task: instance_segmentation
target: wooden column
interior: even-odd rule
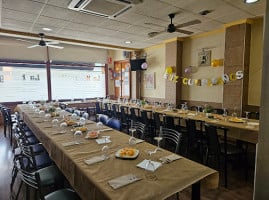
[[[165,67],[170,66],[174,66],[175,73],[180,77],[181,77],[182,71],[182,58],[183,42],[181,41],[176,40],[171,42],[166,43],[165,50]],[[180,80],[179,78],[177,83],[175,83],[169,80],[166,80],[165,85],[165,102],[172,103],[176,105],[180,104],[181,96],[181,78]]]
[[[227,74],[236,73],[236,71],[243,71],[245,77],[241,80],[231,81],[225,84],[223,88],[223,107],[228,109],[232,113],[236,106],[237,114],[241,116],[242,112],[242,107],[247,104],[248,97],[249,67],[250,49],[251,29],[251,25],[247,23],[242,23],[244,24],[239,24],[231,26],[226,29],[225,42],[224,68],[224,73]]]
[[[263,52],[263,56],[262,79],[261,103],[260,110],[260,129],[258,142],[256,154],[256,164],[254,192],[254,200],[265,200],[269,199],[269,192],[268,188],[269,182],[269,77],[269,36],[269,0],[267,0],[266,5],[266,11],[264,23],[264,29]]]

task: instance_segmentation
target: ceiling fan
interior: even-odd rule
[[[198,19],[183,23],[184,24],[174,25],[173,22],[173,18],[175,17],[175,13],[172,13],[168,15],[170,19],[170,23],[165,30],[157,32],[152,32],[148,33],[149,38],[150,37],[153,37],[162,33],[166,32],[170,33],[177,32],[182,33],[187,35],[191,35],[193,32],[181,29],[181,28],[201,23],[200,19],[199,21]],[[150,25],[150,23],[146,23],[149,25]]]
[[[40,40],[38,44],[33,45],[26,47],[29,48],[40,47],[44,47],[46,46],[54,48],[62,49],[65,48],[61,46],[57,46],[54,44],[59,44],[59,42],[55,41],[46,41],[44,40],[45,34],[43,33],[39,33],[38,35],[40,38]],[[21,39],[16,39],[18,40],[27,42],[31,43],[33,43],[27,40]]]

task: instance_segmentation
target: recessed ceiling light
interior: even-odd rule
[[[45,27],[43,28],[42,29],[42,30],[47,31],[52,31],[52,29],[50,28]]]
[[[131,41],[125,41],[125,44],[131,44],[133,42]]]
[[[248,3],[249,4],[254,3],[260,1],[258,0],[244,0],[244,3]]]

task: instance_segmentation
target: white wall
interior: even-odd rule
[[[182,65],[183,67],[183,77],[186,77],[194,79],[210,79],[215,77],[219,77],[223,74],[224,70],[223,66],[217,67],[206,66],[198,67],[198,53],[202,51],[203,49],[207,50],[211,50],[211,60],[216,59],[223,59],[224,57],[225,39],[225,35],[224,31],[217,31],[211,33],[207,35],[203,35],[200,37],[194,37],[187,39],[183,42],[183,61]],[[211,102],[222,103],[223,99],[223,85],[205,86],[194,86],[182,85],[182,99],[186,100],[195,101],[200,101]],[[192,66],[196,71],[195,73],[187,74],[184,71],[187,66]]]

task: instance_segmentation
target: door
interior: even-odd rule
[[[114,77],[115,83],[114,81],[115,93],[115,97],[118,98],[130,98],[130,66],[129,61],[115,61],[114,64]]]

